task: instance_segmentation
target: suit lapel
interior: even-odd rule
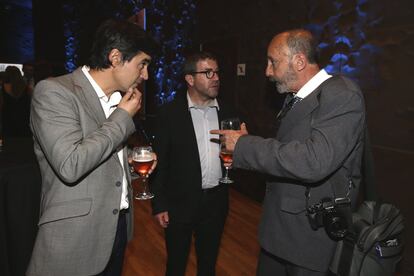
[[[292,128],[298,121],[300,121],[310,115],[315,108],[319,105],[318,95],[319,95],[321,89],[318,88],[301,101],[296,104],[286,115],[283,119],[279,129],[277,135],[279,139],[283,138]]]
[[[288,112],[286,116],[283,120],[283,129],[282,134],[284,131],[288,132],[286,129],[291,128],[292,124],[301,120],[309,115],[319,104],[319,95],[321,92],[323,87],[325,87],[328,83],[336,81],[339,76],[333,76],[323,82],[312,92],[305,98],[301,101],[296,104],[292,110]]]
[[[177,125],[182,126],[182,137],[186,140],[186,144],[189,146],[188,151],[195,154],[194,159],[190,160],[198,160],[198,164],[200,164],[198,147],[197,142],[194,126],[192,120],[191,113],[188,107],[188,102],[186,96],[186,92],[183,97],[178,98],[176,114],[177,114],[178,122],[182,123]],[[201,171],[201,166],[200,169]]]
[[[76,94],[82,99],[86,107],[85,110],[89,113],[92,118],[94,118],[97,123],[98,127],[106,120],[105,114],[99,99],[95,91],[89,81],[81,70],[81,66],[73,72],[74,86],[76,90]],[[118,162],[120,166],[121,164],[117,152],[118,152],[118,148],[112,155],[113,159],[114,157]]]
[[[90,114],[97,122],[99,125],[106,120],[105,115],[99,100],[95,91],[90,83],[80,68],[73,72],[74,78],[74,82],[76,91],[79,97],[83,98],[85,104],[87,108],[86,109]]]
[[[128,159],[128,152],[127,147],[123,147],[123,152],[124,172],[126,176],[127,180],[127,184],[128,182],[130,187],[131,187],[131,175],[129,170]],[[117,157],[117,154],[116,155]]]

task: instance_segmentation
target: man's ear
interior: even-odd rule
[[[189,74],[186,74],[185,77],[185,79],[187,83],[189,86],[193,86],[194,84],[194,76]]]
[[[307,61],[307,60],[304,54],[302,53],[297,53],[299,54],[295,54],[293,58],[293,63],[294,67],[297,71],[301,71],[306,67]]]
[[[115,67],[121,64],[122,64],[122,56],[121,52],[117,49],[112,49],[109,54],[108,57],[109,61],[110,61],[112,66]]]

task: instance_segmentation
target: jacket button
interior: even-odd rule
[[[120,187],[122,183],[119,181],[117,181],[115,185],[118,187]]]
[[[113,212],[114,215],[118,214],[118,209],[114,209]]]

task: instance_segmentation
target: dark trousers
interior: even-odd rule
[[[274,275],[281,276],[327,276],[332,275],[328,272],[315,271],[302,267],[298,266],[287,261],[277,257],[262,249],[259,255],[257,270],[257,276],[270,276]]]
[[[116,234],[112,251],[109,261],[104,270],[104,271],[95,276],[120,276],[122,272],[123,263],[125,250],[126,249],[127,241],[126,211],[122,210],[119,215]]]
[[[228,189],[226,186],[213,191],[203,192],[199,207],[195,217],[192,222],[186,223],[174,220],[172,216],[168,226],[165,231],[166,245],[168,257],[167,260],[167,267],[166,276],[178,276],[185,275],[185,272],[193,234],[194,233],[195,247],[197,258],[197,276],[215,276],[215,267],[224,226],[228,211]]]

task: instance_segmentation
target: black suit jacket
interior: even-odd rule
[[[331,198],[345,196],[348,188],[348,182],[351,178],[356,187],[352,192],[352,199],[355,204],[357,191],[361,178],[361,159],[363,151],[365,122],[365,111],[363,95],[355,83],[344,77],[335,76],[327,80],[293,108],[282,120],[276,137],[271,140],[249,135],[241,137],[236,145],[233,157],[233,167],[256,170],[268,175],[262,218],[259,233],[260,244],[267,251],[297,265],[313,270],[327,271],[336,243],[330,239],[322,228],[316,231],[311,229],[305,212],[306,204],[305,192],[307,187],[311,187],[310,196],[310,205],[318,202],[325,197]],[[333,185],[343,188],[334,195]]]
[[[186,93],[180,93],[175,100],[162,106],[158,113],[156,121],[154,147],[158,157],[158,165],[152,177],[152,181],[150,187],[155,196],[152,201],[152,207],[154,215],[168,210],[170,219],[175,219],[184,222],[188,222],[196,215],[195,213],[202,194],[202,183],[201,169],[198,148],[190,111],[189,111]],[[218,119],[220,120],[237,116],[234,110],[220,101],[219,102]]]

